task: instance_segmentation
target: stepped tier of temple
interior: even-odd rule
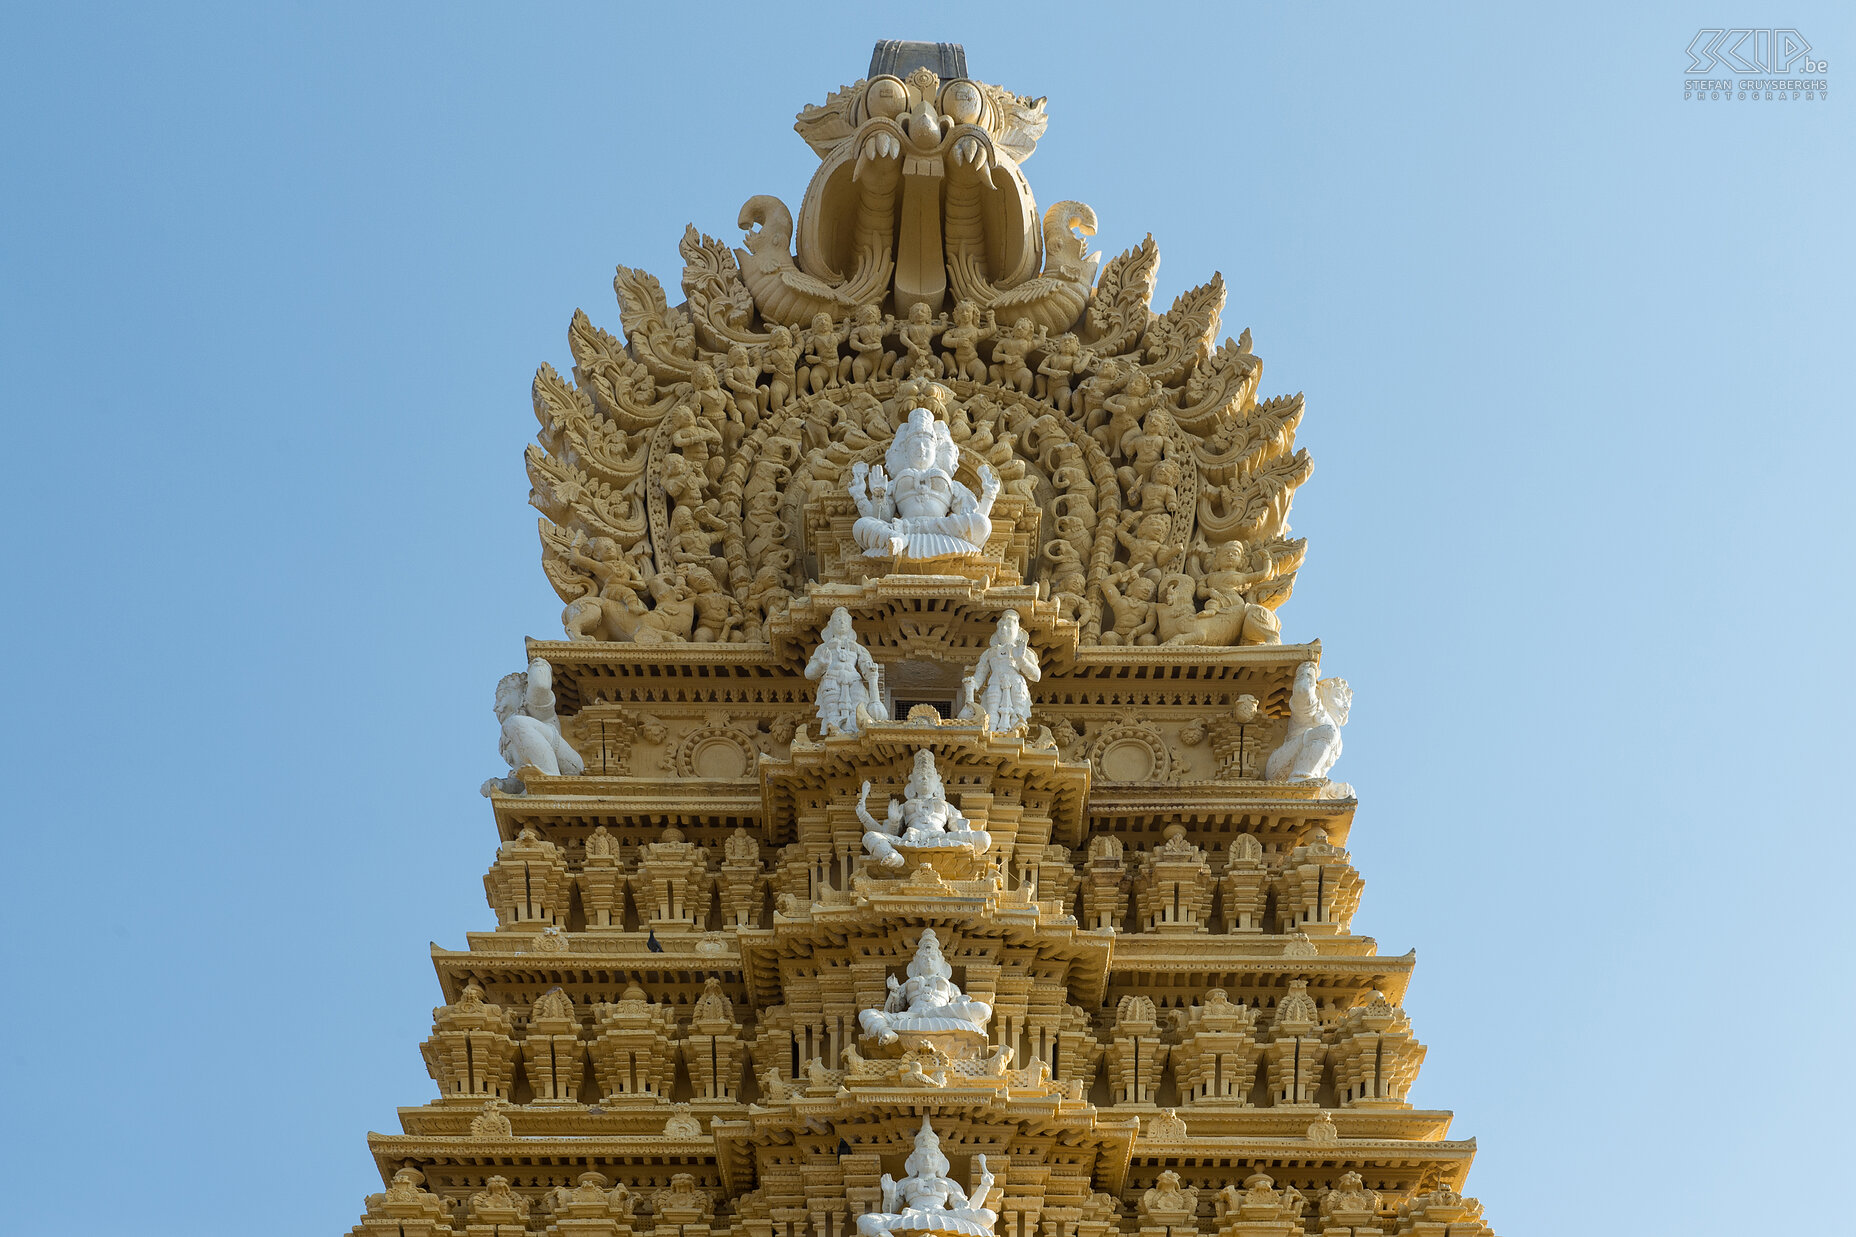
[[[1286,519],[1311,463],[1294,444],[1301,398],[1261,398],[1249,335],[1217,342],[1225,291],[1218,278],[1154,312],[1151,239],[1106,263],[1085,251],[1095,214],[1072,200],[1039,214],[1022,170],[1045,126],[1044,104],[968,78],[959,46],[884,43],[865,78],[799,113],[797,129],[821,161],[798,212],[762,196],[742,207],[743,249],[688,231],[680,305],[647,273],[618,271],[622,339],[574,316],[572,379],[543,366],[533,390],[541,431],[528,456],[546,575],[565,603],[561,640],[533,640],[495,696],[506,772],[483,785],[500,841],[483,884],[497,927],[432,953],[442,998],[421,1051],[438,1093],[368,1140],[384,1183],[353,1232],[371,1237],[1091,1237],[1490,1236],[1479,1205],[1461,1194],[1476,1146],[1409,1096],[1426,1052],[1401,1004],[1414,963],[1354,931],[1364,886],[1346,851],[1357,802],[1332,776],[1351,697],[1314,642],[1285,643],[1278,615],[1306,553]]]

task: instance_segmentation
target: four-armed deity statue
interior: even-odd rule
[[[973,1156],[979,1179],[971,1195],[948,1175],[951,1167],[925,1114],[904,1167],[908,1175],[899,1181],[884,1173],[880,1179],[883,1211],[867,1213],[857,1218],[859,1237],[880,1237],[884,1234],[956,1235],[960,1237],[992,1237],[998,1214],[985,1206],[995,1185],[983,1155]]]
[[[870,783],[865,781],[855,811],[866,827],[862,840],[865,850],[884,867],[902,868],[908,860],[898,849],[963,849],[974,855],[986,853],[991,844],[990,833],[972,828],[972,823],[947,802],[943,783],[930,750],[917,750],[911,772],[905,783],[903,800],[891,799],[884,819],[879,821],[869,813],[867,805]]]
[[[969,1052],[985,1044],[992,1011],[990,1004],[967,997],[952,979],[953,971],[944,956],[934,929],[924,928],[903,982],[892,976],[887,980],[888,996],[882,1009],[864,1009],[858,1016],[863,1032],[884,1046],[903,1039],[909,1047],[931,1042],[950,1056],[963,1049]]]
[[[852,531],[865,556],[922,560],[979,554],[992,532],[990,512],[1001,485],[991,467],[981,464],[979,496],[955,479],[960,454],[948,426],[927,407],[917,405],[895,434],[882,465],[872,469],[860,462],[853,465],[849,491],[861,514]],[[941,388],[923,384],[915,399],[942,403]]]
[[[1036,655],[1030,648],[1028,635],[1023,631],[1017,612],[1009,610],[1002,615],[988,644],[963,686],[967,704],[984,712],[991,730],[1005,732],[1027,723],[1031,712],[1030,683],[1039,681],[1041,675]]]
[[[837,607],[823,629],[821,642],[808,661],[805,671],[806,678],[817,683],[816,706],[822,733],[858,734],[860,729],[860,711],[877,711],[880,707],[879,670],[871,655],[857,640],[848,610]]]

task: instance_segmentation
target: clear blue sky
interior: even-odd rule
[[[530,635],[557,635],[559,604],[543,581],[521,459],[534,366],[563,363],[573,308],[616,330],[612,266],[642,265],[674,286],[683,224],[728,237],[748,195],[797,197],[814,163],[790,116],[862,72],[876,37],[964,40],[974,75],[1050,100],[1051,130],[1027,170],[1040,199],[1091,202],[1111,254],[1153,232],[1162,250],[1161,301],[1223,270],[1229,332],[1252,326],[1269,393],[1305,391],[1315,472],[1294,513],[1313,550],[1284,622],[1288,639],[1318,637],[1357,693],[1339,775],[1363,795],[1353,854],[1368,883],[1356,928],[1420,959],[1408,1005],[1430,1054],[1414,1096],[1481,1140],[1471,1184],[1503,1234],[1740,1234],[1799,1220],[1852,1165],[1844,1075],[1851,1036],[1850,813],[1852,334],[1856,26],[1846,5],[1731,5],[1303,8],[991,5],[925,23],[899,6],[676,6],[630,21],[616,5],[8,5],[0,20],[0,383],[4,383],[8,800],[4,878],[7,1224],[19,1232],[324,1235],[347,1230],[376,1179],[362,1137],[435,1093],[416,1052],[438,997],[425,949],[493,924],[479,884],[495,835],[477,783],[497,768],[490,693]],[[1683,102],[1684,49],[1703,25],[1795,26],[1830,63],[1828,102]]]

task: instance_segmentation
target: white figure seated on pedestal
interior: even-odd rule
[[[1017,612],[1008,610],[999,619],[994,633],[962,688],[969,708],[963,708],[961,716],[967,716],[972,705],[985,712],[990,729],[996,732],[1009,731],[1028,722],[1032,706],[1029,684],[1042,678],[1036,655],[1029,647],[1028,634],[1023,631]]]
[[[985,1207],[995,1185],[982,1154],[973,1158],[979,1175],[972,1196],[947,1175],[951,1166],[939,1148],[939,1141],[925,1115],[905,1167],[909,1175],[898,1181],[885,1172],[880,1181],[884,1211],[863,1214],[856,1219],[860,1237],[876,1237],[894,1233],[955,1234],[964,1237],[992,1237],[998,1213]]]
[[[816,706],[822,734],[834,731],[856,735],[860,731],[859,709],[879,710],[880,693],[878,667],[869,653],[857,640],[848,611],[842,606],[834,610],[823,631],[821,643],[811,656],[805,669],[805,677],[817,683]]]
[[[952,979],[953,971],[943,955],[937,935],[931,928],[923,929],[914,957],[906,969],[906,981],[900,982],[892,975],[888,980],[889,995],[882,1010],[866,1009],[859,1013],[859,1023],[865,1033],[884,1045],[896,1042],[901,1035],[932,1037],[953,1033],[964,1038],[977,1034],[980,1046],[984,1044],[993,1010],[988,1003],[968,998]]]
[[[923,559],[980,553],[991,533],[990,512],[1001,485],[990,466],[980,465],[981,492],[978,496],[954,478],[959,456],[948,426],[925,407],[913,409],[886,451],[885,464],[871,469],[861,462],[853,465],[849,491],[860,513],[852,533],[866,556]]]
[[[867,828],[862,838],[864,849],[884,867],[901,868],[907,862],[896,846],[919,849],[967,848],[974,855],[986,853],[991,843],[990,833],[971,828],[971,822],[949,804],[931,751],[924,749],[916,752],[913,769],[905,784],[903,800],[890,799],[885,819],[879,822],[867,810],[870,782],[864,782],[856,807],[857,815]]]

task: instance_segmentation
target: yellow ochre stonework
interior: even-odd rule
[[[574,315],[572,381],[543,365],[532,388],[540,441],[527,452],[545,573],[565,603],[563,640],[534,642],[495,695],[507,773],[484,784],[502,842],[483,884],[499,925],[433,957],[444,999],[421,1050],[439,1095],[368,1141],[385,1183],[352,1232],[373,1237],[1166,1237],[1492,1233],[1463,1187],[1476,1146],[1406,1097],[1426,1053],[1400,1004],[1414,964],[1352,930],[1363,886],[1344,849],[1356,807],[1352,788],[1331,778],[1351,697],[1343,680],[1319,677],[1319,643],[1282,643],[1278,614],[1305,556],[1286,519],[1312,463],[1294,444],[1301,397],[1261,398],[1249,333],[1217,343],[1225,290],[1217,276],[1154,313],[1152,239],[1106,262],[1085,252],[1095,213],[1073,200],[1038,213],[1023,169],[1046,125],[1045,104],[969,78],[958,45],[882,43],[866,78],[799,112],[796,129],[821,160],[797,212],[763,195],[741,208],[742,248],[687,230],[680,306],[644,271],[617,271],[623,340]]]

